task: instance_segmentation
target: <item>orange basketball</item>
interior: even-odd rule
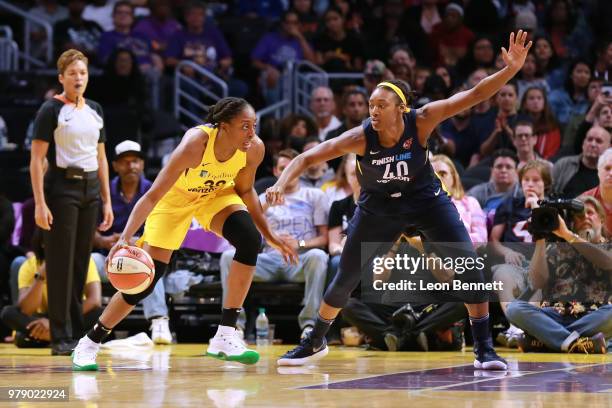
[[[127,294],[137,294],[142,292],[148,288],[154,279],[155,269],[153,261],[149,254],[139,247],[129,246],[130,247],[120,249],[116,252],[111,260],[107,271],[108,279],[115,288],[121,292]]]

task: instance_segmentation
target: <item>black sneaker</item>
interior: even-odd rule
[[[317,347],[313,346],[310,336],[309,336],[301,340],[300,344],[293,349],[284,354],[277,362],[278,365],[283,366],[300,366],[315,362],[321,359],[327,355],[329,351],[325,338],[322,339],[322,343]]]
[[[67,340],[63,341],[56,342],[51,344],[51,355],[56,356],[70,356],[72,353],[78,342],[74,340]]]
[[[531,352],[543,352],[547,351],[547,348],[543,342],[525,332],[523,336],[519,337],[518,342],[518,349],[524,353]]]
[[[475,359],[474,362],[474,368],[478,369],[489,370],[507,370],[508,365],[505,359],[502,358],[497,355],[493,347],[492,341],[490,338],[487,342],[483,343],[475,343],[474,348]]]

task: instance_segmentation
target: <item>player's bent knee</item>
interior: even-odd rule
[[[234,260],[243,264],[251,266],[256,266],[257,256],[262,243],[261,235],[255,226],[251,217],[247,211],[240,210],[234,212],[228,216],[224,223],[222,231],[223,237],[227,239],[236,249],[234,256]]]

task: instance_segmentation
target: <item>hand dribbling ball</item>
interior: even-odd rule
[[[147,289],[153,281],[155,274],[155,268],[153,260],[147,252],[138,247],[132,246],[128,246],[117,250],[110,261],[107,272],[108,278],[112,285],[119,291],[123,293],[132,295],[140,293]]]

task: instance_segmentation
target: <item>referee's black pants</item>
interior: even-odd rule
[[[81,337],[84,331],[82,308],[82,296],[88,270],[94,234],[99,212],[99,196],[100,187],[97,172],[86,173],[82,180],[69,180],[59,171],[51,169],[45,181],[45,197],[53,218],[52,230],[44,232],[44,237],[48,298],[48,311],[52,343],[67,341]]]

